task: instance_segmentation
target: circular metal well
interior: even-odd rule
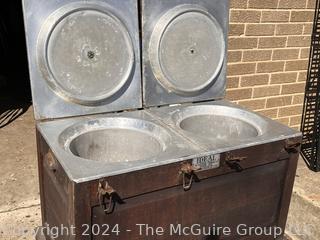
[[[166,149],[166,143],[170,137],[164,128],[147,121],[129,118],[102,118],[104,119],[94,120],[87,122],[78,124],[67,129],[60,135],[60,141],[66,150],[71,152],[74,155],[84,159],[90,160],[107,162],[111,163],[116,162],[129,162],[141,160],[146,160],[155,157]]]
[[[51,88],[59,95],[71,101],[86,105],[96,104],[112,96],[116,93],[124,86],[131,76],[134,64],[134,52],[132,42],[129,34],[123,23],[105,7],[99,5],[78,3],[69,5],[60,9],[48,18],[42,29],[39,37],[38,54],[38,58],[41,69],[44,76]]]
[[[152,34],[149,47],[149,57],[154,74],[162,86],[168,90],[181,95],[192,96],[200,94],[214,83],[223,65],[225,53],[225,44],[224,35],[219,23],[212,15],[200,6],[192,5],[182,5],[170,10],[162,16],[156,25]]]
[[[213,106],[203,105],[184,108],[172,116],[178,127],[197,136],[212,139],[218,139],[227,141],[240,140],[257,137],[263,133],[265,128],[265,121],[257,115],[240,109],[222,106]]]

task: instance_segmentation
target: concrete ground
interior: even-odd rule
[[[40,205],[38,183],[36,153],[35,133],[32,106],[27,112],[6,127],[0,129],[0,232],[0,240],[8,240],[33,239],[32,234],[33,229],[41,224],[41,220]],[[292,239],[309,240],[320,240],[320,173],[314,173],[308,170],[301,159],[299,164],[289,217],[287,230]]]
[[[318,173],[313,172],[308,169],[302,159],[300,159],[297,172],[296,177],[291,203],[288,220],[287,227],[287,231],[293,239],[312,240],[320,240],[320,172]]]
[[[10,124],[0,129],[0,217],[0,239],[10,240],[23,239],[32,239],[29,234],[31,230],[40,225],[41,214],[40,213],[40,206],[37,171],[35,132],[32,107],[30,107],[27,112]]]

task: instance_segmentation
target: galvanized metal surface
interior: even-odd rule
[[[65,1],[29,0],[23,2],[31,81],[36,119],[48,119],[89,114],[139,108],[142,106],[141,99],[141,85],[139,39],[139,35],[137,2],[133,0],[87,1],[63,0]]]
[[[246,147],[284,139],[289,137],[301,134],[290,128],[270,119],[252,112],[240,106],[227,101],[222,100],[203,103],[193,104],[187,104],[178,106],[149,109],[148,111],[173,129],[178,133],[196,144],[206,148],[207,150],[211,151],[219,149],[219,150],[227,148],[227,151],[230,147],[233,149]]]
[[[224,97],[226,78],[226,59],[227,51],[226,47],[227,37],[229,6],[227,1],[210,0],[200,1],[182,0],[169,1],[143,0],[142,3],[143,63],[144,103],[145,106],[155,106],[176,103],[180,103],[216,99],[220,99]]]
[[[199,157],[208,156],[246,147],[264,144],[294,137],[300,136],[300,133],[281,124],[225,101],[215,101],[207,103],[158,108],[140,111],[117,113],[75,118],[48,122],[38,123],[37,127],[72,181],[82,182],[167,164],[179,162]]]
[[[59,95],[71,101],[78,102],[85,105],[94,105],[116,94],[125,84],[129,80],[134,64],[134,55],[132,43],[129,35],[125,27],[116,16],[113,16],[101,7],[95,9],[81,10],[81,5],[84,9],[88,8],[87,4],[76,4],[63,9],[62,11],[47,20],[39,37],[38,49],[39,63],[44,76],[53,90]],[[49,25],[53,23],[58,23],[52,29]],[[74,8],[79,9],[75,11]]]
[[[127,112],[75,118],[39,123],[36,125],[72,181],[79,182],[87,181],[104,177],[142,169],[178,161],[184,159],[188,156],[196,156],[203,152],[204,149],[190,143],[169,129],[163,124],[144,111],[136,111],[132,112]]]
[[[225,45],[223,32],[219,24],[214,17],[207,12],[206,9],[190,4],[184,4],[176,7],[170,10],[160,18],[155,27],[151,36],[149,48],[149,55],[152,69],[154,74],[161,85],[170,92],[174,92],[179,95],[194,96],[199,94],[212,85],[220,71],[224,61],[225,49]]]
[[[237,149],[285,139],[300,135],[296,131],[225,101],[191,104],[93,116],[75,117],[81,115],[141,107],[141,97],[139,63],[139,43],[137,14],[137,3],[133,0],[118,1],[110,0],[107,4],[102,1],[31,1],[24,1],[24,6],[33,96],[37,119],[73,116],[69,119],[38,123],[38,128],[58,160],[72,181],[81,182],[201,157],[205,157]],[[172,103],[217,99],[223,96],[226,82],[226,44],[228,19],[228,1],[209,0],[199,1],[184,0],[166,1],[142,0],[142,12],[144,65],[145,106]]]

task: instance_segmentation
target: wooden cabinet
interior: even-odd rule
[[[219,168],[201,171],[195,171],[191,188],[187,191],[183,190],[181,167],[187,162],[170,164],[148,169],[77,184],[70,180],[42,137],[38,132],[39,162],[43,226],[61,226],[73,228],[74,234],[65,235],[55,239],[90,239],[94,240],[107,239],[133,240],[140,239],[270,239],[274,236],[264,235],[241,236],[237,233],[245,234],[249,227],[263,227],[266,233],[270,234],[270,227],[279,227],[284,230],[290,201],[298,157],[297,148],[300,138],[280,141],[246,148],[220,154],[221,162]],[[107,194],[101,207],[98,195],[99,183],[106,183],[114,190],[111,195]],[[112,197],[111,208],[109,212],[104,211],[109,205],[110,195]],[[231,229],[229,234],[223,234],[222,227]],[[204,235],[192,235],[190,227],[193,227],[194,234],[200,232]],[[236,169],[230,162],[241,167]]]

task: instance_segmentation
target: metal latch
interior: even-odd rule
[[[284,146],[285,150],[290,154],[291,153],[295,154],[293,153],[298,153],[299,151],[299,147],[300,149],[301,143],[299,142],[293,142],[289,140],[286,140],[285,144],[285,148]]]
[[[183,189],[186,191],[190,190],[195,176],[195,171],[200,170],[200,168],[199,166],[195,166],[188,162],[184,162],[183,164],[182,162],[181,170],[180,168],[179,174],[182,175],[183,183]]]
[[[234,156],[233,154],[229,153],[227,153],[226,156],[226,164],[232,169],[238,172],[242,172],[244,170],[241,165],[240,162],[248,158],[246,157]]]
[[[102,206],[104,210],[105,213],[108,214],[112,213],[114,209],[115,203],[113,198],[116,193],[116,191],[110,186],[108,182],[104,180],[100,180],[99,182],[97,194],[99,199],[100,206]],[[106,203],[105,201],[107,197],[108,206],[107,208]]]
[[[51,151],[49,151],[45,156],[45,158],[47,162],[49,169],[53,171],[51,172],[56,172],[57,170],[57,162],[53,156]]]

